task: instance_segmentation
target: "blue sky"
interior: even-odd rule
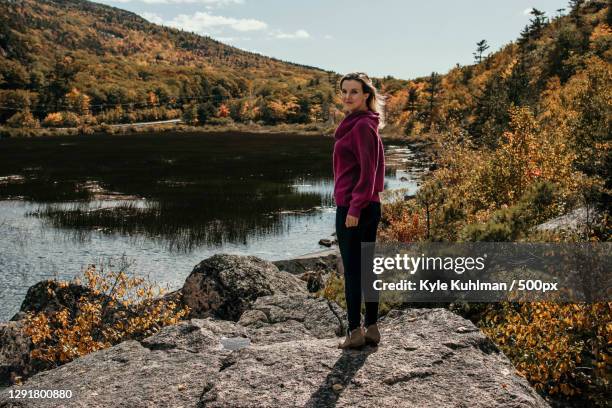
[[[464,65],[472,63],[476,41],[486,39],[490,46],[489,51],[495,51],[516,38],[530,19],[529,10],[534,7],[546,12],[548,16],[555,16],[560,8],[567,8],[567,0],[472,0],[462,1],[440,0],[419,1],[383,0],[375,1],[313,0],[304,1],[282,0],[100,0],[96,1],[134,12],[153,22],[206,35],[236,47],[285,60],[340,72],[363,71],[378,77],[389,75],[406,79],[427,75],[434,71],[445,73],[457,63]]]

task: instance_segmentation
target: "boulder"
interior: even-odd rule
[[[287,260],[281,260],[272,262],[280,269],[295,274],[299,275],[301,279],[307,283],[307,290],[310,292],[316,292],[324,288],[328,279],[334,274],[339,273],[343,273],[341,258],[338,249],[325,250]]]
[[[237,321],[242,313],[249,308],[259,297],[275,294],[306,293],[305,283],[297,277],[287,272],[281,271],[272,263],[253,256],[245,256],[218,254],[204,260],[198,264],[187,278],[182,289],[183,303],[191,308],[191,317],[205,317],[212,316],[222,319]]]
[[[585,230],[588,225],[596,224],[601,222],[604,214],[598,210],[593,208],[579,207],[563,215],[547,221],[535,227],[536,230],[541,231],[573,231],[580,232]]]
[[[61,282],[54,280],[45,280],[37,283],[29,288],[18,312],[11,320],[20,320],[24,318],[27,312],[31,312],[35,313],[42,312],[56,312],[66,308],[73,313],[76,309],[78,300],[82,297],[92,300],[96,298],[102,300],[111,299],[104,295],[96,295],[88,288],[78,284]]]
[[[319,245],[324,246],[329,248],[330,247],[335,244],[337,244],[337,242],[336,240],[324,239],[320,239],[319,241]]]
[[[332,249],[313,253],[291,259],[274,261],[273,262],[280,270],[299,275],[309,271],[322,271],[328,273],[337,270],[337,265],[339,257],[339,249]]]

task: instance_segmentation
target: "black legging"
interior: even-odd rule
[[[336,210],[336,232],[341,255],[344,267],[345,287],[345,295],[347,307],[348,330],[350,331],[360,326],[361,318],[360,314],[362,293],[361,280],[361,242],[375,242],[377,229],[381,216],[381,203],[372,201],[366,208],[362,209],[357,227],[346,228],[345,224],[349,207],[339,205]],[[365,302],[365,327],[377,322],[379,301],[374,302]],[[367,262],[372,263],[372,259]]]

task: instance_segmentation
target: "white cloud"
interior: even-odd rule
[[[142,14],[141,12],[141,16],[150,22],[156,24],[163,24],[163,19],[158,14],[154,13],[147,12],[143,12]]]
[[[527,9],[523,10],[523,14],[526,15],[530,15],[532,10],[533,10],[533,7],[528,7],[530,8],[525,8]]]
[[[324,34],[324,39],[333,39],[333,36],[328,34],[326,34],[325,36]]]
[[[217,16],[204,12],[197,12],[193,15],[179,14],[171,20],[164,23],[169,26],[189,31],[206,33],[207,30],[218,31],[218,29],[229,28],[242,32],[249,31],[263,30],[268,27],[265,22],[253,19],[238,19],[221,16]]]
[[[139,2],[149,4],[202,4],[209,8],[220,7],[232,4],[243,4],[245,0],[98,0],[102,3],[122,3]]]
[[[298,29],[300,30],[297,30],[293,33],[284,33],[278,30],[271,34],[272,35],[276,38],[281,39],[301,39],[310,38],[310,34],[306,31],[302,29]]]
[[[234,43],[238,41],[248,41],[252,39],[249,37],[214,37],[215,40],[225,43]]]
[[[164,20],[159,14],[151,12],[142,12],[141,16],[152,23],[163,25],[201,34],[209,36],[226,43],[240,41],[249,41],[253,38],[239,35],[237,37],[226,30],[230,29],[237,32],[245,33],[249,32],[262,31],[267,34],[268,39],[307,39],[312,37],[305,29],[299,29],[293,32],[287,33],[278,29],[270,30],[267,23],[256,19],[248,18],[239,19],[212,14],[208,12],[197,12],[191,15],[184,14],[180,14],[169,20]],[[324,37],[328,39],[334,38],[330,35]]]

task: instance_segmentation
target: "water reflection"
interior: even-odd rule
[[[329,137],[222,133],[218,134],[165,134],[153,135],[94,136],[83,138],[44,138],[33,140],[5,140],[0,146],[5,161],[0,165],[0,174],[13,173],[0,180],[0,198],[19,197],[45,204],[27,214],[42,219],[47,227],[67,229],[73,238],[83,241],[91,231],[146,237],[175,252],[189,252],[201,246],[220,247],[229,243],[246,243],[257,237],[278,235],[286,232],[289,224],[287,214],[306,216],[317,209],[333,207],[333,182],[331,175],[333,140]],[[402,182],[413,181],[401,164],[405,160],[414,162],[413,153],[404,146],[388,146],[386,188],[398,188]],[[123,201],[111,205],[109,199],[119,199]],[[398,177],[398,167],[403,175]]]

